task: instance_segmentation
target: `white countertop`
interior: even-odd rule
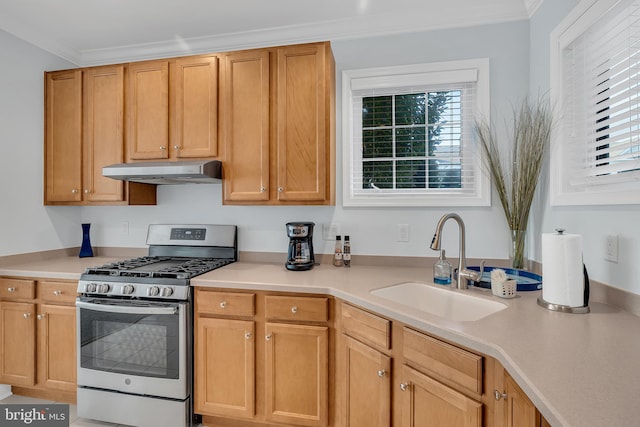
[[[370,290],[408,281],[430,282],[432,269],[366,266],[355,265],[350,268],[338,268],[328,265],[317,266],[310,271],[298,272],[286,271],[284,265],[238,262],[191,280],[193,286],[215,287],[323,294],[331,295],[495,358],[507,369],[552,426],[603,427],[640,425],[640,362],[640,318],[612,306],[599,303],[590,303],[591,312],[587,314],[571,314],[549,311],[537,305],[536,300],[541,292],[519,292],[515,299],[499,299],[486,290],[474,289],[452,292],[465,292],[504,303],[507,308],[482,319],[471,322],[457,322],[435,316],[371,295]],[[81,258],[62,257],[19,264],[0,266],[0,275],[77,280],[85,268],[111,262],[118,258],[108,257]]]

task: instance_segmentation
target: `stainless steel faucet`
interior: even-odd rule
[[[467,289],[469,280],[480,282],[484,268],[484,261],[482,261],[480,271],[467,270],[466,262],[465,245],[466,236],[465,235],[465,226],[461,217],[457,214],[453,213],[449,213],[441,217],[438,223],[431,243],[430,248],[434,250],[441,250],[441,238],[443,226],[447,220],[454,219],[457,223],[459,227],[459,253],[458,272],[454,279],[455,287],[459,289]]]

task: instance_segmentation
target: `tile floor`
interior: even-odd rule
[[[123,424],[116,424],[103,422],[81,418],[77,417],[76,405],[70,405],[69,410],[69,416],[70,420],[69,427],[133,427]],[[23,396],[12,395],[0,401],[0,405],[5,404],[46,404],[55,403],[55,402],[37,399]],[[203,427],[201,425],[196,427]]]

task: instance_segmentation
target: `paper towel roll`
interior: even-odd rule
[[[542,276],[543,280],[542,291],[542,297],[546,302],[571,307],[584,307],[584,281],[582,247],[582,236],[575,234],[553,234],[547,233],[542,235]]]

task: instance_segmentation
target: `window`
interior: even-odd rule
[[[477,115],[488,116],[488,59],[394,67],[343,71],[343,110],[344,180],[343,205],[348,206],[486,206],[490,204],[490,189],[487,176],[481,170],[481,160],[474,146],[473,124]]]
[[[616,204],[636,204],[640,202],[640,0],[591,0],[580,3],[552,34],[552,93],[563,117],[552,138],[551,175],[551,204],[556,205]]]

